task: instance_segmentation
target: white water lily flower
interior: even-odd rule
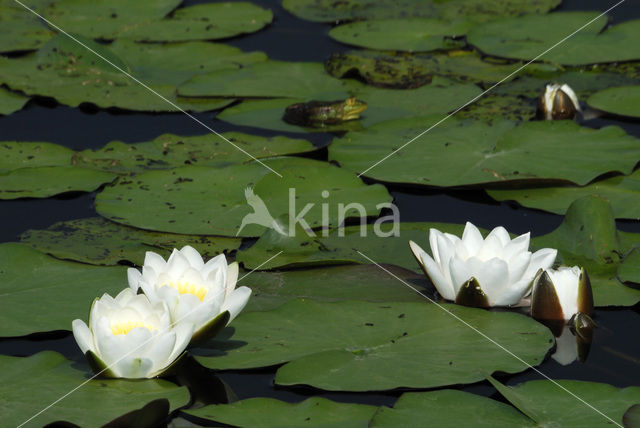
[[[491,231],[485,239],[474,225],[467,221],[462,238],[430,228],[429,238],[433,258],[414,242],[409,243],[415,257],[442,297],[460,304],[483,307],[516,305],[529,292],[532,280],[539,269],[546,269],[552,265],[558,250],[548,248],[542,249],[532,254],[528,249],[530,238],[529,232],[512,239],[503,227],[497,227]]]
[[[531,306],[531,313],[532,317],[539,320],[560,321],[566,322],[579,313],[589,316],[593,314],[593,299],[591,285],[586,271],[577,266],[571,267],[561,267],[557,270],[549,269],[539,273],[536,277],[533,286]]]
[[[540,97],[539,104],[539,113],[546,120],[550,120],[571,119],[575,118],[577,112],[581,111],[577,96],[573,90],[566,84],[548,84],[545,89],[545,93]]]
[[[167,261],[154,252],[147,252],[141,272],[131,267],[128,271],[129,285],[133,291],[142,290],[152,302],[165,302],[170,311],[172,323],[191,322],[195,325],[194,339],[199,341],[212,337],[239,314],[246,304],[251,294],[251,288],[243,287],[235,288],[238,275],[238,263],[228,265],[225,256],[221,254],[211,259],[205,264],[198,251],[188,245],[179,250],[175,249]]]
[[[79,319],[74,320],[72,324],[74,338],[95,372],[107,377],[128,378],[150,378],[160,375],[175,361],[180,357],[191,339],[194,329],[193,323],[184,323],[172,329],[169,313],[164,303],[160,302],[153,304],[143,295],[136,295],[127,287],[114,298],[107,294],[94,301],[90,312],[89,325]]]

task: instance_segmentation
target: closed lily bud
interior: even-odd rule
[[[584,316],[590,317],[593,313],[593,297],[590,282],[585,268],[573,267],[561,267],[557,270],[549,269],[539,272],[534,280],[531,303],[531,315],[534,319],[550,324],[551,329],[560,329],[572,319],[584,319]]]
[[[547,120],[575,119],[576,113],[581,111],[577,96],[573,90],[566,84],[548,84],[543,95],[539,98],[538,117]]]

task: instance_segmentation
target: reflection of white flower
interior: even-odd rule
[[[556,351],[551,356],[555,361],[564,366],[569,365],[578,358],[578,347],[577,349],[576,339],[568,326],[565,326],[562,331],[562,334],[556,338]]]
[[[557,270],[547,269],[536,277],[533,286],[531,306],[531,314],[535,319],[557,321],[569,321],[575,314],[580,313],[591,316],[593,312],[593,300],[590,282],[586,271],[577,266],[572,267],[561,267]]]
[[[73,333],[77,343],[96,373],[108,368],[100,374],[112,377],[135,378],[151,378],[159,375],[173,363],[183,352],[191,339],[194,329],[193,324],[183,323],[172,329],[169,312],[163,302],[153,304],[143,295],[136,295],[129,289],[125,289],[114,298],[106,294],[94,301],[90,313],[89,326],[79,319],[74,320],[72,324]]]
[[[414,242],[409,243],[415,257],[442,297],[457,303],[473,306],[508,306],[518,304],[527,293],[537,271],[552,266],[558,250],[546,248],[532,254],[528,249],[530,237],[528,232],[511,240],[508,233],[503,227],[495,227],[484,240],[477,227],[467,221],[462,238],[431,228],[429,237],[433,258]]]
[[[581,111],[577,96],[573,90],[566,84],[548,84],[545,89],[545,93],[540,97],[539,106],[540,112],[543,116],[545,120],[572,119],[575,117],[576,113]]]
[[[235,288],[238,275],[238,263],[228,265],[225,256],[221,254],[211,259],[205,264],[198,251],[188,245],[180,250],[175,249],[167,261],[154,252],[147,252],[141,274],[137,269],[131,268],[128,271],[129,284],[132,290],[137,291],[140,287],[151,302],[165,302],[169,309],[173,323],[192,322],[195,326],[194,338],[201,339],[212,335],[238,315],[249,299],[252,290],[247,287]]]

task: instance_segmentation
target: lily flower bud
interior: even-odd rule
[[[547,120],[575,119],[577,112],[581,112],[581,110],[578,99],[574,91],[567,84],[548,84],[543,95],[539,98],[538,113],[538,117]]]

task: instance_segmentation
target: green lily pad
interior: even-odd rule
[[[610,202],[615,218],[634,219],[640,218],[640,169],[627,176],[619,175],[595,182],[582,187],[570,186],[511,189],[488,189],[487,191],[490,196],[498,201],[509,200],[517,201],[520,205],[560,214],[564,214],[575,199],[590,195],[598,196]]]
[[[187,414],[211,421],[237,426],[261,428],[290,427],[341,427],[354,428],[366,426],[379,407],[368,405],[336,402],[320,397],[311,397],[299,403],[289,403],[270,398],[252,398],[229,404],[210,405],[196,409],[184,410]]]
[[[381,407],[369,425],[373,428],[383,428],[405,426],[418,426],[427,421],[434,426],[454,426],[462,428],[508,426],[517,427],[523,427],[536,426],[533,421],[510,405],[485,397],[462,391],[445,389],[440,391],[405,393],[398,400],[392,408]]]
[[[242,285],[247,286],[252,289],[252,296],[243,312],[271,310],[288,301],[298,298],[312,299],[318,301],[361,300],[378,302],[393,301],[405,301],[424,302],[424,297],[407,287],[395,278],[381,271],[379,267],[371,265],[350,265],[311,269],[286,271],[282,272],[253,272],[243,280]],[[423,275],[390,265],[384,267],[395,275],[413,285],[418,289],[425,292],[427,282]]]
[[[604,29],[607,24],[608,17],[602,16],[566,40],[562,40],[599,16],[599,12],[556,12],[544,15],[532,15],[510,18],[473,27],[467,35],[468,42],[486,54],[506,58],[532,60],[560,41],[563,42],[543,55],[539,60],[566,65],[580,65],[635,60],[640,59],[640,47],[635,41],[640,30],[640,20],[629,21]]]
[[[344,167],[380,181],[450,187],[485,183],[528,180],[563,181],[585,184],[604,172],[617,171],[629,174],[640,157],[638,140],[626,134],[621,128],[610,126],[598,130],[582,127],[570,121],[542,121],[517,124],[508,120],[495,121],[490,125],[482,122],[450,118],[399,151],[394,151],[437,123],[442,117],[424,118],[384,122],[373,127],[365,133],[351,132],[333,142],[329,149],[329,158]]]
[[[226,2],[222,3],[201,4],[178,9],[170,15],[160,20],[139,21],[136,25],[128,26],[113,34],[113,37],[119,37],[148,42],[156,42],[222,39],[258,31],[270,23],[273,18],[273,12],[248,2]]]
[[[4,89],[5,88],[0,87],[0,115],[8,115],[16,111],[21,110],[24,106],[30,99],[18,93]]]
[[[297,233],[295,237],[285,237],[272,230],[266,231],[253,246],[238,252],[237,259],[248,269],[264,269],[285,268],[319,265],[354,263],[370,263],[359,251],[379,263],[395,265],[419,273],[423,272],[416,262],[409,248],[408,241],[412,240],[427,250],[429,229],[433,228],[461,236],[464,226],[455,224],[441,223],[400,223],[398,236],[393,235],[393,224],[375,225],[367,225],[364,229],[364,237],[360,226],[348,226],[337,230],[333,230],[326,235],[311,237],[303,232]],[[280,255],[267,263],[263,263],[271,256],[281,251]]]
[[[2,28],[2,33],[0,33],[0,52],[4,53],[31,50],[37,49],[55,35],[38,17],[27,10],[14,1],[7,0],[0,3],[0,25]],[[28,6],[34,8],[33,2],[25,1]]]
[[[165,82],[155,82],[148,85],[155,93],[144,87],[65,35],[57,35],[35,53],[16,58],[0,57],[0,82],[4,83],[12,89],[21,91],[28,95],[37,95],[55,98],[58,102],[74,107],[84,103],[91,103],[103,108],[114,107],[132,110],[151,111],[175,111],[179,110],[165,100],[179,105],[175,84],[170,83],[176,78],[171,73]],[[107,47],[77,35],[74,37],[126,72],[131,72],[129,66]],[[232,103],[232,99],[210,99],[204,104],[185,103],[182,108],[204,111],[222,107]]]
[[[189,245],[198,250],[203,257],[211,258],[220,253],[236,249],[240,246],[241,240],[235,238],[213,237],[159,233],[132,228],[108,221],[99,217],[94,217],[57,223],[44,230],[28,230],[20,236],[21,241],[40,251],[61,259],[68,259],[96,265],[116,265],[122,262],[129,262],[138,265],[143,264],[146,251],[154,251],[167,258],[173,249]]]
[[[623,283],[632,285],[636,287],[640,286],[640,248],[634,248],[632,251],[625,255],[618,267],[617,274],[618,279]]]
[[[78,368],[76,363],[67,360],[60,354],[50,351],[45,351],[25,358],[0,355],[0,365],[4,368],[0,373],[0,394],[2,398],[3,422],[10,426],[18,426],[28,421],[27,426],[42,426],[55,421],[65,421],[82,426],[100,426],[125,413],[136,410],[150,402],[161,398],[169,400],[171,411],[190,402],[188,389],[163,380],[91,380],[85,383],[88,369]],[[53,406],[45,408],[55,402]]]
[[[148,43],[138,43],[123,39],[119,39],[109,45],[109,49],[129,65],[136,77],[147,84],[157,83],[178,85],[196,75],[224,70],[236,70],[253,63],[267,60],[266,54],[259,52],[244,52],[237,48],[220,43],[202,42],[164,43],[160,44]]]
[[[464,35],[474,24],[470,21],[462,20],[447,22],[438,19],[416,18],[409,19],[393,19],[358,21],[341,25],[330,30],[329,36],[338,41],[348,44],[371,49],[405,51],[411,52],[418,51],[430,51],[455,47],[456,44],[451,37]]]
[[[506,16],[515,16],[525,13],[545,13],[560,4],[560,0],[504,0],[489,2],[482,0],[375,0],[347,0],[337,3],[333,0],[283,0],[282,4],[285,9],[300,18],[312,21],[332,23],[338,21],[347,21],[361,19],[401,18],[410,17],[419,17],[440,18],[448,20],[464,17],[471,19],[475,22],[483,22]]]
[[[286,107],[297,102],[305,102],[318,98],[304,99],[284,99],[245,101],[220,113],[217,118],[239,125],[244,125],[291,132],[317,131],[328,132],[340,130],[344,131],[357,130],[371,126],[377,123],[397,118],[410,117],[420,117],[435,114],[444,114],[457,108],[480,94],[481,90],[473,84],[457,84],[446,79],[437,77],[429,84],[416,89],[406,90],[374,88],[354,82],[350,84],[351,90],[349,94],[345,93],[339,97],[330,96],[328,100],[334,101],[338,98],[344,99],[349,96],[354,96],[367,103],[368,107],[361,115],[360,120],[348,121],[340,124],[319,128],[312,128],[297,126],[284,122],[282,118]]]
[[[542,380],[529,381],[514,387],[505,386],[493,378],[487,378],[505,398],[540,426],[585,427],[599,427],[613,423],[620,423],[625,412],[629,407],[640,400],[640,387],[630,387],[620,389],[608,384],[573,380],[560,380],[556,381]],[[580,398],[580,400],[566,392],[567,389]]]
[[[466,119],[479,120],[491,124],[495,121],[498,122],[502,119],[521,122],[532,120],[536,117],[537,107],[537,101],[519,96],[514,96],[494,94],[488,94],[466,107],[456,114],[457,119]]]
[[[565,218],[559,227],[551,233],[531,239],[532,246],[536,248],[549,247],[558,249],[558,256],[556,262],[570,266],[577,265],[585,267],[588,273],[592,287],[595,306],[631,306],[640,301],[640,290],[623,285],[616,277],[617,272],[620,261],[620,255],[628,252],[631,246],[640,241],[640,234],[627,234],[617,231],[615,221],[609,204],[604,199],[594,196],[587,196],[573,202],[567,211]]]
[[[344,53],[334,53],[325,63],[325,69],[332,75],[339,78],[358,76],[367,83],[375,86],[395,88],[409,88],[418,87],[430,82],[432,77],[437,75],[463,83],[473,82],[484,83],[495,83],[505,78],[519,67],[520,63],[511,64],[486,62],[475,52],[462,50],[428,54],[423,53],[413,54],[398,52],[383,52],[363,50],[357,50]]]
[[[46,166],[67,166],[71,165],[71,160],[74,153],[71,149],[57,144],[45,142],[21,142],[7,141],[5,142],[0,142],[0,173],[4,173],[21,168],[32,168]]]
[[[88,168],[93,168],[120,174],[138,173],[156,169],[169,169],[187,165],[221,167],[252,161],[246,152],[256,158],[263,158],[282,155],[303,153],[315,150],[313,144],[306,140],[289,138],[283,136],[265,137],[235,132],[229,132],[220,134],[231,143],[212,133],[198,136],[181,136],[170,134],[164,134],[151,141],[131,144],[115,141],[98,150],[87,150],[80,152],[73,158],[74,164]]]
[[[606,112],[629,117],[640,118],[640,86],[627,86],[625,87],[620,87],[605,89],[594,94],[586,102],[592,107]]]
[[[48,166],[50,167],[27,168],[16,169],[0,175],[0,199],[35,198],[48,197],[62,193],[75,191],[90,192],[95,190],[103,184],[113,181],[115,175],[106,172],[70,166]]]
[[[474,326],[531,365],[540,364],[554,340],[548,329],[530,318],[514,313],[499,313],[453,305],[438,306],[427,303],[380,303],[349,301],[330,303],[296,300],[271,311],[247,313],[235,320],[233,330],[228,329],[211,342],[211,347],[197,351],[207,355],[196,357],[205,366],[217,369],[236,369],[268,366],[285,363],[276,373],[276,383],[280,385],[304,384],[327,390],[354,391],[384,390],[402,387],[428,388],[452,384],[471,383],[483,379],[483,372],[501,371],[511,373],[526,369],[525,365],[453,317],[452,313]],[[310,335],[310,331],[321,332]]]
[[[260,236],[267,227],[272,227],[274,219],[289,213],[289,189],[296,191],[295,204],[291,214],[299,215],[309,203],[314,206],[303,216],[310,228],[320,227],[325,217],[329,226],[337,226],[340,217],[338,204],[361,203],[365,210],[364,215],[377,215],[380,211],[379,204],[391,202],[391,197],[382,185],[367,186],[352,173],[323,162],[301,158],[275,158],[265,162],[284,177],[278,177],[260,164],[235,165],[220,169],[192,166],[165,171],[151,171],[129,178],[123,177],[97,195],[96,208],[99,214],[117,222],[145,229],[176,233],[233,236]],[[254,212],[247,202],[245,191],[247,187],[252,187],[265,204],[267,212],[261,212],[257,222],[242,224],[244,217]],[[352,217],[357,213],[351,208],[344,217]],[[331,207],[326,216],[323,212],[322,205]]]
[[[115,295],[126,286],[126,269],[118,267],[98,267],[63,261],[47,256],[23,244],[13,243],[2,243],[0,247],[0,312],[0,336],[21,336],[33,333],[60,330],[70,330],[73,319],[87,317],[92,300],[106,292]]]
[[[180,95],[191,97],[213,96],[218,97],[293,97],[298,98],[322,92],[341,92],[345,90],[346,83],[330,76],[325,73],[322,65],[318,63],[300,62],[290,62],[270,60],[264,62],[254,63],[238,71],[234,70],[220,71],[196,76],[180,86],[178,90]]]

